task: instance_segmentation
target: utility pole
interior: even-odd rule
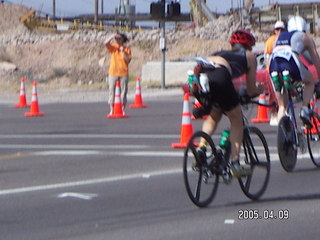
[[[94,9],[95,9],[94,19],[94,23],[97,24],[98,24],[98,10],[99,6],[98,8],[99,4],[98,6],[98,0],[95,0],[95,5]]]
[[[101,15],[105,14],[104,13],[104,0],[101,0]]]
[[[53,21],[55,21],[56,15],[56,4],[55,0],[53,0]]]
[[[160,47],[162,55],[161,68],[161,79],[162,77],[161,88],[165,89],[163,88],[167,87],[165,85],[165,62],[166,48],[166,44],[165,27],[165,12],[162,18],[160,23],[161,27],[160,43]],[[165,7],[165,0],[162,0],[162,3]],[[165,11],[165,8],[164,9]]]

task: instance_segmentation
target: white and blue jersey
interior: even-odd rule
[[[289,32],[285,31],[280,34],[276,42],[271,56],[271,60],[269,69],[270,73],[274,71],[281,72],[287,69],[290,73],[291,78],[295,81],[301,81],[309,71],[299,58],[299,54],[302,54],[311,64],[312,62],[309,53],[305,49],[302,39],[304,32],[299,32],[295,31],[293,32]]]

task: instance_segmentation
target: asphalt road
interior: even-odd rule
[[[106,103],[56,103],[40,105],[41,109],[46,115],[42,117],[28,118],[22,115],[29,109],[16,109],[10,104],[0,104],[0,239],[9,240],[73,240],[172,239],[204,239],[303,239],[317,239],[319,235],[320,203],[319,170],[314,167],[307,155],[300,158],[293,173],[287,173],[281,168],[276,151],[276,129],[266,124],[255,124],[263,130],[268,141],[272,159],[270,181],[267,189],[261,200],[254,202],[245,197],[236,180],[229,185],[220,184],[216,198],[208,208],[200,209],[193,205],[186,193],[182,176],[182,165],[183,149],[172,149],[171,143],[179,141],[182,107],[182,96],[148,99],[148,109],[128,109],[129,119],[106,119],[108,109]],[[261,218],[254,220],[247,219],[248,214],[258,213]],[[201,121],[193,121],[194,130],[200,129]],[[228,123],[224,119],[217,132],[221,131]]]

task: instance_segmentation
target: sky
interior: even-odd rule
[[[94,4],[95,0],[56,0],[56,16],[62,17],[69,16],[74,16],[84,14],[94,14]],[[130,5],[134,5],[136,13],[148,13],[150,9],[150,4],[158,0],[104,0],[104,13],[114,13],[116,8],[120,3],[125,1],[129,1]],[[247,0],[207,0],[207,4],[211,11],[220,13],[224,13],[233,8],[237,8]],[[51,15],[53,11],[52,10],[53,0],[4,0],[7,2],[22,4],[35,9],[38,11]],[[320,2],[320,0],[314,1],[316,0],[255,0],[255,6],[259,7],[271,4],[277,3],[282,4],[286,4],[310,2]],[[185,13],[190,12],[189,1],[191,0],[180,0],[181,7],[181,11]],[[166,1],[171,2],[171,0]],[[100,4],[101,0],[99,0]]]

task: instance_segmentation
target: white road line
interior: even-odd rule
[[[160,171],[156,171],[143,173],[139,173],[126,175],[115,176],[106,178],[101,178],[79,181],[54,184],[53,184],[34,186],[27,187],[21,188],[17,188],[4,190],[0,190],[0,196],[7,195],[15,194],[32,192],[39,191],[43,191],[57,189],[72,187],[88,185],[111,182],[127,180],[139,178],[146,178],[146,176],[150,176],[148,178],[152,176],[157,176],[173,174],[182,173],[182,168],[177,168],[175,169],[166,170]]]
[[[59,198],[65,198],[69,197],[78,198],[84,200],[90,200],[98,196],[98,194],[88,193],[81,193],[71,192],[68,192],[60,194],[56,197]]]
[[[125,146],[117,144],[118,145],[110,145],[106,144],[104,145],[94,145],[84,144],[64,145],[60,144],[56,145],[52,144],[48,145],[44,144],[0,144],[0,149],[58,149],[79,150],[84,150],[82,149],[91,150],[97,150],[124,149],[141,149],[150,148],[150,145],[130,145],[126,144]]]
[[[137,138],[142,139],[140,138],[147,139],[170,139],[174,138],[178,139],[180,135],[176,134],[177,135],[169,134],[13,134],[0,134],[0,139],[49,139],[70,138],[77,138],[86,139],[90,138],[103,139],[122,139],[131,138],[129,139]]]
[[[69,138],[90,139],[88,138],[105,139],[124,139],[128,138],[133,139],[137,138],[142,139],[179,139],[180,135],[178,134],[0,134],[0,139],[50,139]],[[263,135],[266,137],[272,137],[276,138],[277,134],[268,133]],[[213,138],[219,138],[221,134],[215,134],[214,133]]]
[[[45,185],[33,186],[21,188],[17,188],[4,190],[0,190],[0,196],[7,195],[22,193],[32,192],[39,191],[43,191],[57,189],[72,187],[88,185],[111,182],[127,180],[140,178],[147,179],[153,176],[157,176],[173,174],[182,173],[182,168],[181,167],[177,168],[168,170],[154,171],[124,175],[102,178],[93,179],[80,181],[51,184]],[[139,151],[134,154],[134,152],[130,152],[130,156],[143,156],[145,155],[150,156],[151,154],[156,155],[156,153],[165,155],[165,152],[143,152]],[[167,156],[171,157],[174,156],[182,158],[184,154],[175,152],[175,153],[169,151]],[[271,161],[278,161],[278,154],[273,153],[269,155],[271,156]],[[302,155],[298,155],[298,158],[302,158],[307,156],[307,154]]]
[[[233,219],[225,219],[224,224],[234,224],[235,220]]]

